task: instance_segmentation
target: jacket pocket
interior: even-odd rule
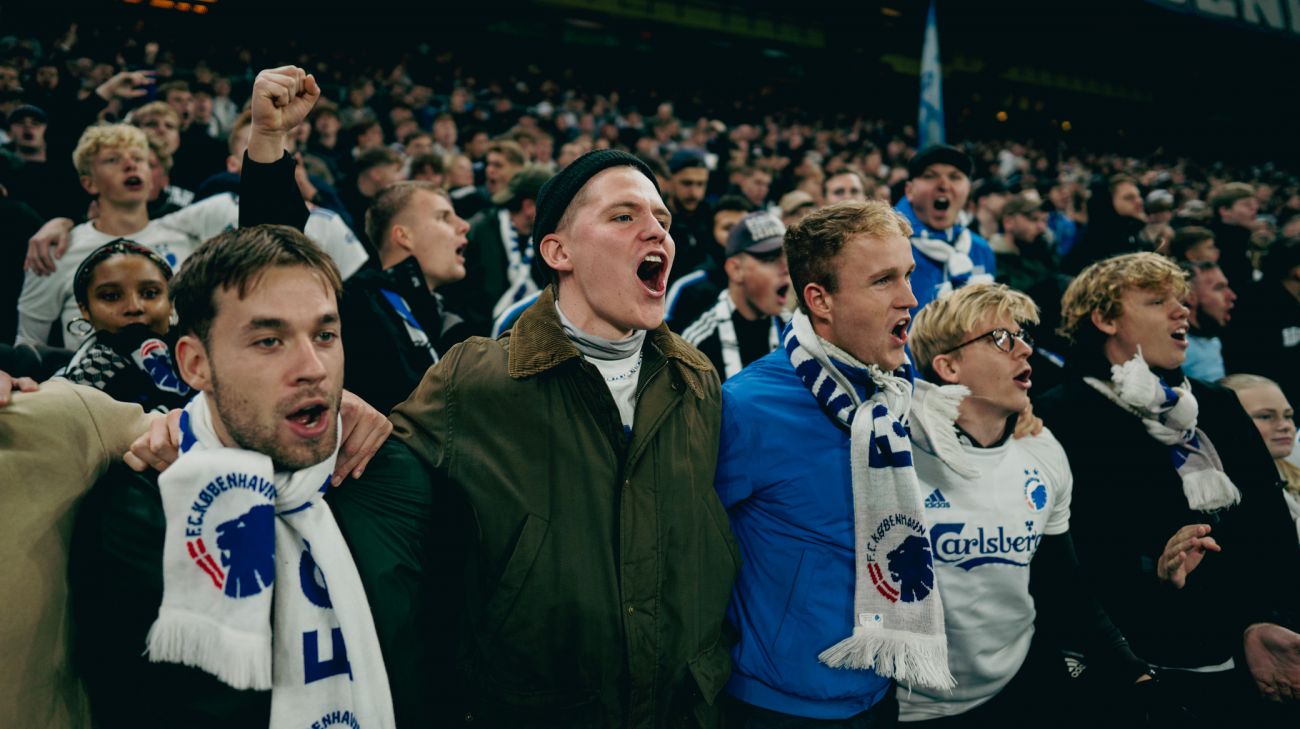
[[[720,720],[722,706],[718,699],[731,673],[731,660],[728,648],[719,641],[687,661],[687,669],[679,685],[674,688],[672,705],[666,726],[676,729],[680,727],[716,727]]]
[[[499,633],[505,621],[512,613],[520,592],[538,556],[549,528],[549,521],[532,514],[527,514],[513,549],[495,589],[484,607],[480,634],[491,641]]]
[[[791,585],[791,589],[785,600],[785,610],[774,638],[772,648],[777,656],[788,656],[799,651],[798,642],[801,638],[807,639],[808,624],[815,621],[808,613],[807,603],[817,569],[817,556],[810,550],[806,550],[801,553]]]

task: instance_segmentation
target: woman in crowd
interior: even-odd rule
[[[1277,383],[1265,377],[1249,374],[1234,374],[1220,381],[1222,385],[1235,391],[1243,407],[1253,420],[1276,464],[1283,488],[1283,494],[1292,518],[1296,522],[1297,534],[1300,537],[1300,466],[1291,460],[1296,443],[1296,425],[1294,419],[1294,410]]]
[[[74,276],[74,295],[82,317],[68,324],[78,335],[89,335],[59,375],[71,381],[100,389],[119,401],[138,403],[147,411],[166,411],[184,404],[190,398],[191,390],[176,374],[171,352],[173,343],[169,333],[173,311],[167,289],[173,272],[165,260],[155,252],[130,240],[119,238],[96,249],[79,266]]]

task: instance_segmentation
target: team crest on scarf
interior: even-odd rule
[[[233,598],[251,597],[270,587],[274,580],[274,507],[266,504],[256,505],[234,518],[210,525],[206,514],[217,502],[232,491],[250,491],[263,498],[274,500],[276,492],[274,484],[254,474],[232,472],[214,477],[198,494],[190,505],[186,520],[186,548],[191,559],[209,578],[214,586]],[[209,550],[208,544],[214,545],[216,550]]]
[[[900,513],[891,515],[880,522],[870,536],[866,546],[868,561],[867,571],[877,591],[891,602],[918,602],[927,598],[934,589],[934,573],[931,549],[925,526],[920,520],[905,514]]]

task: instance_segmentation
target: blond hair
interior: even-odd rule
[[[787,230],[784,243],[790,275],[798,298],[799,307],[806,314],[810,312],[804,299],[804,289],[810,283],[817,283],[833,294],[837,288],[837,283],[834,259],[846,243],[854,238],[865,237],[880,240],[900,236],[909,240],[913,231],[908,220],[887,204],[879,201],[844,201],[816,210]]]
[[[73,153],[72,158],[79,176],[90,176],[95,156],[104,148],[138,148],[147,155],[149,148],[148,139],[142,130],[128,124],[102,124],[89,127],[83,132]]]
[[[1124,292],[1130,289],[1153,291],[1169,290],[1173,296],[1181,299],[1187,295],[1189,288],[1186,276],[1182,269],[1167,257],[1149,251],[1118,256],[1097,262],[1084,269],[1071,283],[1062,298],[1062,320],[1058,332],[1071,340],[1077,340],[1080,328],[1086,322],[1090,322],[1092,313],[1096,311],[1107,321],[1118,319],[1123,313],[1121,300]]]
[[[1237,393],[1259,387],[1270,386],[1281,389],[1277,382],[1264,376],[1252,374],[1241,373],[1227,376],[1219,381],[1219,384]],[[1300,468],[1283,457],[1274,460],[1285,483],[1285,488],[1300,495]]]
[[[914,359],[926,379],[935,382],[939,381],[932,367],[933,360],[941,354],[984,332],[976,332],[976,327],[989,320],[1009,319],[1022,325],[1039,322],[1038,307],[1030,297],[1003,284],[982,283],[965,286],[932,301],[918,311],[913,322],[909,338]],[[960,357],[960,350],[950,356]]]

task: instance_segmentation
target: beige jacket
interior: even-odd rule
[[[68,658],[67,556],[76,508],[83,494],[147,427],[148,419],[139,406],[115,401],[98,390],[52,379],[34,393],[15,393],[11,406],[0,408],[0,657],[0,727],[89,727],[89,716],[84,692],[71,671]]]

